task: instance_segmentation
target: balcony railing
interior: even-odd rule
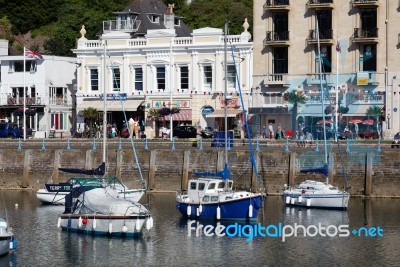
[[[375,0],[352,0],[351,3],[353,7],[357,7],[361,8],[368,7],[378,7],[379,5],[379,1]]]
[[[371,42],[378,42],[378,28],[355,28],[354,31],[352,38],[353,41],[356,42],[363,42],[367,41]]]
[[[264,46],[269,45],[289,45],[289,31],[283,31],[279,32],[271,31],[267,31],[266,33],[266,37],[264,40]]]
[[[290,9],[290,4],[289,0],[267,0],[265,4],[264,5],[264,10],[268,10],[272,11],[277,10],[275,11],[288,10]]]
[[[24,103],[24,98],[22,97],[7,97],[6,102],[7,103],[3,103],[3,101],[1,101],[2,105],[17,105],[15,106],[23,105]],[[43,105],[41,97],[33,97],[35,98],[30,97],[26,97],[25,100],[26,105]]]
[[[130,20],[112,20],[108,21],[103,21],[103,31],[106,32],[116,31],[131,32],[136,32],[138,29],[141,23],[141,21],[139,20],[134,20],[136,21]]]
[[[328,43],[332,44],[334,40],[333,39],[333,30],[331,29],[320,29],[319,32],[319,40],[322,44],[326,44]],[[317,43],[317,34],[316,30],[310,30],[310,33],[307,39],[308,43]]]

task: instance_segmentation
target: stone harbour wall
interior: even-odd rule
[[[224,152],[220,150],[176,149],[177,150],[163,149],[155,150],[137,149],[137,157],[140,166],[140,172],[135,160],[133,151],[126,149],[109,149],[107,153],[107,175],[115,175],[129,187],[136,187],[142,184],[140,173],[147,183],[150,190],[157,191],[178,191],[186,188],[187,182],[196,171],[205,171],[214,172],[221,169],[224,165]],[[17,150],[13,149],[1,149],[0,154],[0,189],[27,189],[36,190],[51,181],[55,183],[65,181],[77,175],[64,173],[58,170],[59,167],[68,168],[94,168],[102,163],[102,151],[90,149],[48,149],[44,150],[34,149]],[[325,179],[319,174],[302,173],[298,170],[319,164],[324,157],[324,153],[309,151],[284,152],[280,151],[256,151],[258,180],[250,163],[250,152],[241,150],[230,150],[228,154],[231,176],[237,189],[248,189],[260,191],[264,191],[268,194],[278,194],[282,192],[285,184],[296,184],[307,179]],[[348,191],[353,195],[379,197],[400,197],[400,159],[398,150],[389,150],[378,153],[362,152],[341,154],[333,151],[329,152],[329,183],[343,189],[347,179]]]

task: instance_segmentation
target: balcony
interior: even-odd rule
[[[306,4],[308,9],[333,9],[334,7],[333,0],[309,0],[307,4]]]
[[[334,43],[333,36],[333,30],[331,29],[320,29],[319,32],[319,40],[321,44],[332,44]],[[307,39],[308,44],[316,44],[318,43],[316,30],[310,30],[310,33]]]
[[[20,106],[24,104],[23,97],[12,97],[8,96],[7,99],[7,104],[5,105],[16,106]],[[25,100],[26,105],[41,105],[43,104],[41,98],[42,97],[26,97]],[[4,101],[1,101],[2,105],[4,105],[6,104],[2,102]]]
[[[134,20],[136,21],[130,20],[111,20],[109,21],[103,21],[103,32],[106,33],[115,31],[126,32],[136,32],[140,26],[141,22],[140,20]]]
[[[290,5],[289,0],[267,0],[265,4],[264,5],[264,10],[267,11],[289,11],[290,9]]]
[[[264,40],[264,46],[288,46],[290,45],[289,38],[289,31],[276,32],[274,31],[269,31],[267,32],[266,33],[266,37]]]
[[[266,80],[265,78],[264,83],[266,86],[269,85],[277,86],[288,87],[290,84],[287,80],[286,74],[268,74]]]
[[[377,43],[379,42],[378,35],[378,28],[355,28],[354,31],[353,36],[350,38],[354,41],[352,42],[361,43],[367,42],[370,43]]]
[[[377,8],[379,5],[379,1],[377,0],[352,0],[351,3],[353,7],[362,8]]]
[[[323,87],[327,87],[334,86],[335,82],[335,78],[330,76],[332,76],[333,75],[324,73],[324,74],[321,75],[321,79],[319,74],[308,74],[307,81],[306,81],[308,86],[320,86],[321,82],[323,86]]]

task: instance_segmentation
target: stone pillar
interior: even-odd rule
[[[187,190],[188,181],[189,177],[189,173],[190,157],[191,151],[189,150],[185,150],[184,153],[183,167],[181,183],[181,190],[183,191]]]
[[[294,186],[295,182],[296,163],[296,153],[292,152],[290,152],[289,155],[289,166],[288,185],[290,186]]]
[[[29,186],[29,176],[30,162],[30,158],[31,150],[27,149],[29,150],[25,150],[24,162],[23,177],[22,183],[22,187],[25,188]]]
[[[157,152],[156,150],[152,150],[150,153],[149,171],[148,178],[148,189],[150,190],[154,189],[155,185],[155,173],[157,169],[156,164],[156,158]]]
[[[59,183],[59,171],[58,169],[60,165],[60,157],[61,151],[59,150],[55,150],[54,153],[53,174],[52,175],[53,179],[53,183]]]

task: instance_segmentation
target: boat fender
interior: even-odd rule
[[[221,219],[221,211],[219,206],[218,205],[216,212],[217,211],[216,217],[218,221],[219,220]]]
[[[249,218],[252,218],[253,216],[253,207],[251,203],[249,206],[249,211],[248,212]]]
[[[302,201],[302,196],[299,196],[298,198],[298,202],[301,203]]]
[[[309,197],[306,202],[307,207],[308,206],[311,206],[311,200]]]
[[[146,222],[146,230],[148,230],[148,232],[151,228],[151,217],[147,219]]]
[[[82,221],[82,222],[83,225],[87,225],[88,221],[88,219],[87,218],[83,218]]]
[[[97,225],[97,222],[95,218],[93,220],[92,226],[93,230],[95,230]]]
[[[151,228],[153,228],[154,224],[153,218],[151,217],[150,216],[151,224]]]
[[[306,191],[303,189],[301,192],[301,194],[305,194]]]
[[[290,195],[289,197],[288,195],[286,198],[286,204],[289,204],[291,199]]]
[[[9,248],[10,250],[15,249],[16,249],[16,241],[14,237],[13,236],[10,240],[9,244]]]
[[[292,205],[295,204],[295,198],[291,198],[291,203]]]
[[[78,224],[79,228],[83,227],[82,226],[82,219],[83,218],[79,217]]]
[[[112,227],[112,222],[109,223],[108,232],[111,234],[113,230]]]
[[[125,233],[128,231],[128,227],[125,225],[124,224],[121,230],[124,234]]]
[[[61,217],[59,217],[58,220],[57,224],[57,228],[60,228],[61,224]]]
[[[202,213],[203,209],[201,203],[199,206],[199,212]]]
[[[189,204],[187,207],[187,216],[190,217],[191,215],[191,207]]]
[[[141,229],[140,225],[140,221],[138,217],[135,224],[135,227],[136,231],[140,231],[140,227]]]

